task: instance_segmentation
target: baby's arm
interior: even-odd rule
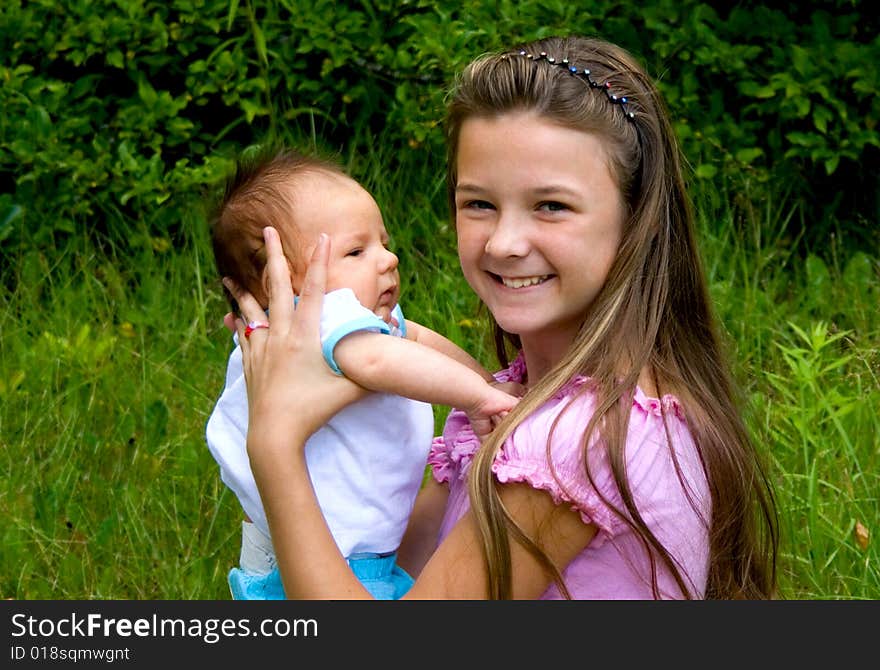
[[[391,393],[433,404],[440,404],[458,408],[468,414],[477,435],[484,436],[492,431],[492,416],[503,415],[518,403],[517,398],[491,386],[481,373],[462,362],[418,342],[375,332],[361,331],[344,337],[335,347],[333,357],[344,375],[368,390]]]
[[[491,383],[495,381],[493,375],[488,371],[473,357],[446,337],[428,328],[410,320],[406,320],[406,335],[407,339],[417,342],[442,353],[480,374],[487,382]]]
[[[445,337],[426,327],[411,321],[406,320],[406,337],[437,350],[458,361],[477,372],[488,382],[497,388],[517,397],[523,397],[526,388],[520,383],[511,381],[505,382],[497,382],[493,375],[481,365],[478,361],[465,351]]]

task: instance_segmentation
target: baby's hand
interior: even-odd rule
[[[468,417],[475,433],[481,442],[490,434],[495,427],[519,401],[519,398],[500,389],[494,384],[487,386],[487,392],[475,407],[464,410]]]
[[[518,398],[522,398],[525,394],[526,388],[522,383],[510,381],[502,382],[500,381],[490,382],[490,386],[505,392]]]

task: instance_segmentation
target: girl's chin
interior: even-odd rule
[[[517,318],[516,316],[508,316],[501,314],[496,314],[494,317],[495,321],[505,332],[516,335],[520,335],[531,330],[530,325],[521,318]]]

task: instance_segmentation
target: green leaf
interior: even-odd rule
[[[800,118],[806,118],[810,111],[811,107],[811,102],[809,98],[804,96],[795,98],[795,104],[797,111],[797,116]]]
[[[834,154],[829,158],[824,161],[824,166],[827,174],[830,175],[834,173],[837,168],[840,158],[839,154]]]
[[[226,28],[227,32],[231,32],[233,23],[236,15],[239,4],[238,0],[231,0],[229,10],[227,17],[227,26]]]
[[[700,179],[710,179],[714,177],[717,173],[717,168],[713,164],[703,163],[696,167],[695,176]]]
[[[792,62],[795,70],[799,73],[805,75],[808,73],[810,62],[812,58],[810,51],[796,44],[791,46]]]
[[[854,254],[845,267],[843,274],[844,283],[848,286],[853,286],[857,285],[867,289],[874,282],[877,269],[877,261],[871,259],[869,255],[861,251],[859,251]]]
[[[245,114],[246,120],[250,124],[257,115],[263,116],[266,112],[265,107],[257,103],[247,99],[241,99],[240,104]]]
[[[124,68],[124,57],[121,51],[117,49],[114,49],[107,53],[106,58],[106,62],[110,65],[117,68],[122,69]]]
[[[844,285],[857,302],[866,305],[870,304],[870,294],[874,286],[880,286],[877,262],[863,252],[859,251],[855,253],[846,265],[842,276]]]
[[[752,148],[746,148],[738,150],[735,154],[737,161],[744,164],[750,164],[757,158],[763,155],[764,151],[759,147],[754,147]]]
[[[761,89],[758,83],[754,81],[743,81],[738,84],[738,88],[741,93],[746,96],[751,97],[757,97],[757,92]]]
[[[832,113],[826,106],[815,106],[813,112],[813,122],[815,126],[821,133],[826,134],[828,121],[834,117]]]
[[[123,141],[118,146],[117,153],[124,169],[129,172],[137,172],[138,164],[131,152],[129,145],[127,141]]]
[[[265,37],[262,30],[257,22],[252,20],[252,28],[255,44],[259,58],[264,65],[268,65],[268,61]]]
[[[70,219],[65,217],[62,217],[57,219],[54,223],[54,227],[56,230],[71,234],[75,232],[75,228],[74,223]]]
[[[806,268],[807,284],[810,300],[813,305],[823,311],[828,305],[831,295],[832,282],[829,271],[823,260],[814,254],[810,254],[805,261]]]
[[[815,146],[817,143],[817,137],[811,134],[800,132],[790,132],[785,135],[786,139],[791,143],[798,146],[809,147]]]
[[[141,75],[138,80],[138,94],[142,102],[148,107],[153,107],[156,103],[158,99],[158,96],[155,90],[143,75]]]
[[[100,75],[95,74],[93,75],[87,75],[77,79],[70,91],[70,97],[73,101],[87,95],[91,95],[101,78]]]
[[[40,105],[34,105],[28,112],[28,118],[34,129],[39,135],[44,136],[48,135],[52,127],[52,121],[50,116],[46,109]]]

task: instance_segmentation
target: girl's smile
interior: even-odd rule
[[[549,275],[544,275],[529,277],[514,278],[508,277],[495,276],[506,287],[514,289],[520,289],[538,285],[547,281],[553,276]]]

